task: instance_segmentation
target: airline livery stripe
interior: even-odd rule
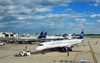
[[[43,49],[43,50],[53,48],[61,47],[62,46],[57,46],[55,47],[51,47]],[[75,44],[65,45],[67,46],[79,44],[77,43]]]

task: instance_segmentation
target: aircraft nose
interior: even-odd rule
[[[35,50],[40,50],[40,48],[38,47],[36,47]]]
[[[35,49],[36,50],[38,50],[37,46]]]

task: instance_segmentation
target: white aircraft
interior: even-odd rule
[[[29,42],[30,43],[36,41],[42,40],[42,38],[46,36],[47,32],[46,31],[44,35],[43,36],[43,31],[42,31],[39,36],[40,37],[20,37],[19,39],[19,43],[25,42]]]
[[[62,39],[66,38],[66,33],[62,36],[57,36],[59,37],[55,36],[46,36],[42,38],[45,40],[49,40],[58,39]]]
[[[60,50],[67,51],[72,51],[72,47],[77,46],[86,46],[84,45],[76,45],[79,43],[83,41],[84,39],[83,38],[84,30],[83,28],[79,38],[70,40],[63,40],[57,41],[45,42],[41,43],[37,46],[35,50],[40,51],[42,51],[44,55],[44,51],[48,49],[55,49],[56,48]],[[96,42],[96,44],[97,44],[97,43]]]
[[[66,33],[62,36],[58,37],[54,36],[48,36],[50,37],[46,36],[47,34],[47,33],[46,31],[43,35],[43,31],[42,31],[39,36],[40,37],[20,37],[19,40],[20,43],[24,42],[28,42],[41,41],[46,41],[56,39],[62,39],[66,38]]]
[[[72,36],[67,36],[66,35],[67,39],[72,39],[74,37],[75,33],[74,32]]]
[[[42,38],[45,42],[49,40],[50,41],[56,39],[65,39],[63,38],[72,39],[74,37],[75,33],[74,32],[72,36],[66,36],[67,33],[66,33],[62,36],[57,36],[59,37],[55,36],[47,36],[46,37],[47,33],[44,38],[43,36]]]

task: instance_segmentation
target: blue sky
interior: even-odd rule
[[[0,0],[0,32],[10,32],[8,31],[15,33],[21,34],[28,33],[26,34],[40,33],[41,31],[48,32],[48,34],[65,34],[63,33],[72,34],[74,31],[77,34],[79,34],[83,28],[85,32],[85,34],[100,34],[100,1],[98,0]]]

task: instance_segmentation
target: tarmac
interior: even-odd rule
[[[91,53],[90,50],[89,46],[82,46],[74,47],[73,46],[72,51],[69,52],[69,56],[67,56],[67,52],[62,52],[58,50],[55,50],[44,53],[46,54],[37,53],[39,54],[34,54],[32,53],[36,52],[35,50],[36,46],[40,43],[38,42],[34,42],[34,44],[9,44],[2,46],[0,46],[0,63],[67,63],[80,62],[80,60],[86,60],[91,63],[94,63],[94,61]],[[99,51],[100,47],[100,43],[99,42],[97,45],[91,45],[92,48],[95,56],[98,63],[100,63],[100,49]],[[27,46],[27,50],[31,50],[32,54],[30,56],[20,57],[13,56],[15,55],[15,54],[24,50],[25,50],[25,46]],[[90,44],[95,44],[97,41],[98,39],[99,41],[100,42],[100,38],[84,38],[85,40],[78,45],[82,44],[80,45],[84,44],[88,44],[88,40]]]

